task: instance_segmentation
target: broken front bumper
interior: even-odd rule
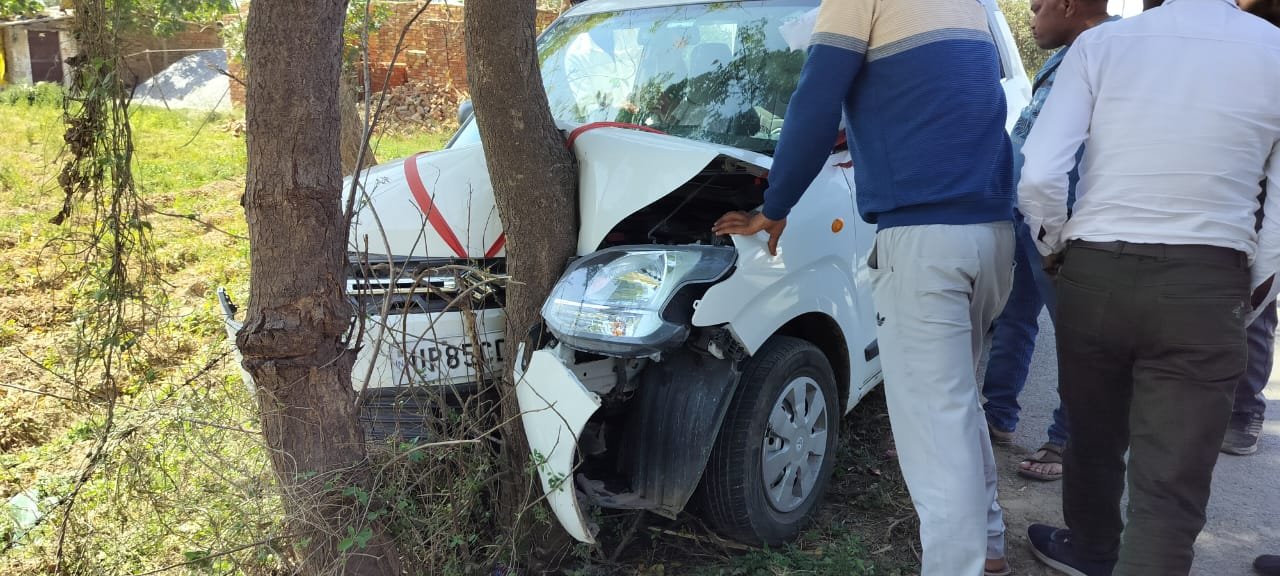
[[[586,388],[573,372],[551,350],[539,350],[534,352],[527,368],[517,374],[516,392],[529,445],[549,506],[567,532],[581,542],[594,543],[596,527],[588,523],[581,510],[573,477],[578,440],[586,423],[601,406],[600,397]]]
[[[517,395],[529,444],[549,504],[565,530],[582,542],[593,543],[595,528],[586,519],[581,508],[583,502],[612,509],[641,509],[675,519],[696,490],[740,377],[733,362],[682,349],[665,354],[661,360],[643,362],[605,357],[576,364],[577,353],[562,348],[536,351],[524,373],[517,373]],[[602,394],[609,404],[602,410]]]

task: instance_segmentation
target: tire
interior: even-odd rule
[[[792,539],[804,528],[826,491],[834,465],[841,413],[833,371],[825,355],[813,344],[795,337],[773,336],[744,366],[738,389],[730,405],[694,500],[701,515],[719,534],[752,545],[779,545]],[[800,396],[803,403],[822,408],[811,426],[789,427],[800,416],[791,407]],[[770,460],[769,476],[782,481],[765,482],[766,453],[778,457]],[[776,411],[776,422],[786,422],[779,431],[769,424]],[[825,426],[825,441],[812,431]],[[816,446],[821,444],[822,454],[815,459]],[[805,482],[807,470],[812,476],[812,485]],[[817,391],[822,394],[822,402],[817,402]]]

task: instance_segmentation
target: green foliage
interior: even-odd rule
[[[240,301],[248,294],[248,246],[241,198],[246,160],[239,117],[131,106],[136,184],[153,227],[154,258],[163,281],[147,289],[169,294],[154,327],[157,338],[132,343],[136,355],[120,367],[121,392],[111,430],[101,412],[82,404],[0,390],[0,500],[34,487],[43,498],[65,499],[97,439],[107,432],[108,447],[90,480],[83,486],[71,517],[64,566],[70,574],[137,574],[185,562],[192,563],[165,573],[195,575],[293,573],[293,549],[283,537],[282,509],[257,425],[256,407],[230,355],[213,290],[222,285]],[[0,370],[13,384],[68,396],[75,393],[18,353],[28,354],[46,368],[62,370],[75,360],[76,306],[94,297],[93,290],[81,290],[54,260],[49,242],[64,232],[46,221],[61,206],[53,167],[64,148],[61,105],[55,87],[15,88],[0,110],[6,136],[0,149],[0,270],[5,316],[0,341],[10,353],[0,357]],[[499,551],[484,534],[492,522],[484,496],[495,473],[491,449],[480,443],[434,448],[405,443],[378,451],[383,477],[370,491],[333,487],[363,509],[362,521],[334,540],[358,555],[369,542],[371,522],[385,520],[416,566],[431,566],[436,574],[464,574]],[[22,576],[52,573],[61,517],[59,512],[0,558],[0,574]],[[380,158],[395,150],[423,151],[435,148],[447,135],[382,136]],[[13,522],[0,512],[0,549]],[[80,215],[63,225],[83,231]],[[469,429],[450,438],[474,438],[480,433]]]
[[[54,83],[41,82],[33,85],[22,84],[9,86],[0,91],[0,105],[14,106],[22,104],[30,106],[48,106],[61,107],[64,101],[65,93],[61,85]]]
[[[236,11],[236,3],[232,0],[106,0],[110,9],[120,16],[122,28],[128,28],[148,31],[157,36],[168,36],[180,31],[189,23],[202,24],[216,22],[220,16]]]
[[[1032,78],[1052,53],[1039,48],[1036,44],[1030,25],[1032,15],[1029,0],[998,0],[999,7],[1004,14],[1012,31],[1028,77]]]
[[[381,28],[391,14],[391,10],[386,3],[372,0],[353,0],[349,3],[343,29],[344,65],[349,68],[359,61],[363,34],[372,34]],[[222,27],[220,34],[230,60],[242,64],[244,63],[244,45],[246,20],[236,19]]]
[[[363,39],[368,35],[372,35],[382,27],[391,14],[391,10],[385,2],[377,2],[370,0],[354,0],[349,3],[343,29],[344,59],[344,65],[349,69],[361,60],[361,48],[364,44]]]
[[[0,20],[5,20],[17,17],[29,17],[37,14],[44,9],[44,4],[39,0],[0,0]]]

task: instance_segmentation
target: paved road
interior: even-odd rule
[[[1278,368],[1267,389],[1268,414],[1275,419],[1266,423],[1258,453],[1247,457],[1221,455],[1216,469],[1208,522],[1197,543],[1194,574],[1214,576],[1244,576],[1253,574],[1250,566],[1253,558],[1260,553],[1280,554],[1280,372]],[[1029,522],[1061,522],[1060,482],[1044,484],[1024,480],[1013,472],[1018,460],[1043,442],[1051,411],[1057,402],[1055,390],[1057,375],[1056,361],[1053,352],[1053,331],[1046,315],[1041,317],[1043,328],[1033,361],[1031,375],[1021,399],[1023,414],[1017,433],[1017,447],[996,450],[1001,463],[1001,500],[1007,511],[1009,554],[1019,575],[1055,574],[1036,564],[1027,547],[1024,529]]]

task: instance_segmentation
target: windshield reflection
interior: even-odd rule
[[[641,9],[562,18],[539,38],[539,59],[551,111],[558,120],[580,123],[606,121],[638,124],[673,135],[771,154],[780,133],[786,108],[804,62],[804,52],[789,49],[778,27],[818,5],[816,0],[729,2]],[[479,140],[472,121],[457,138],[457,146]]]

